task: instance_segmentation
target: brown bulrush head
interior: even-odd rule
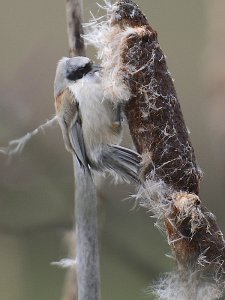
[[[159,45],[156,31],[149,26],[146,18],[142,13],[136,4],[131,1],[120,1],[114,6],[118,7],[113,11],[112,19],[112,26],[119,25],[123,31],[127,26],[134,27],[134,32],[126,36],[121,47],[122,68],[124,75],[124,81],[129,86],[131,95],[130,99],[125,107],[125,111],[134,143],[139,153],[144,155],[149,154],[149,160],[147,164],[145,163],[141,172],[146,178],[151,177],[162,179],[166,183],[170,185],[175,189],[197,194],[199,193],[199,183],[201,174],[197,165],[194,153],[180,107],[174,86],[172,78],[168,70],[164,54]]]
[[[165,216],[165,226],[167,231],[168,241],[174,254],[179,264],[179,268],[184,271],[187,269],[200,270],[204,271],[204,275],[212,276],[216,279],[219,279],[224,276],[224,259],[225,255],[224,250],[224,242],[223,235],[216,222],[215,217],[212,213],[203,206],[200,205],[200,201],[197,195],[180,192],[172,195],[171,207]]]
[[[117,46],[118,56],[110,67],[106,55],[102,60],[103,65],[118,71],[113,76],[120,79],[129,91],[130,98],[124,102],[124,110],[129,126],[131,135],[137,150],[144,157],[140,172],[140,176],[144,182],[151,181],[164,183],[168,187],[166,200],[157,198],[155,205],[160,206],[160,201],[164,203],[164,211],[163,215],[165,228],[170,246],[178,263],[179,269],[204,270],[205,274],[211,274],[215,280],[224,274],[224,260],[225,256],[224,249],[225,243],[221,232],[212,213],[202,206],[198,197],[201,172],[197,165],[194,152],[176,93],[171,75],[167,67],[165,56],[157,40],[157,33],[148,23],[147,19],[136,4],[129,0],[122,0],[114,4],[108,11],[108,34],[112,45],[118,40]]]

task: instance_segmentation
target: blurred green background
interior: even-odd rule
[[[13,157],[10,162],[5,156],[0,155],[0,300],[55,300],[62,299],[65,288],[65,271],[50,265],[51,262],[68,256],[68,232],[73,229],[73,180],[72,159],[65,150],[59,128],[55,127],[33,138],[19,157]],[[145,13],[151,24],[158,32],[160,43],[166,54],[169,67],[174,79],[187,125],[191,132],[191,137],[199,163],[204,173],[201,191],[201,199],[208,208],[216,214],[221,229],[225,231],[224,211],[225,179],[225,117],[225,21],[224,17],[225,5],[223,0],[169,0],[142,0],[137,2]],[[16,138],[33,129],[54,114],[53,83],[56,64],[60,57],[68,55],[65,9],[65,1],[49,0],[29,1],[21,0],[1,2],[0,19],[1,60],[0,77],[0,146],[6,145],[10,139]],[[99,185],[100,200],[99,207],[101,255],[102,299],[113,300],[153,299],[145,294],[145,289],[164,272],[173,269],[173,262],[164,255],[170,252],[165,237],[154,225],[154,221],[149,213],[139,208],[131,209],[135,206],[132,200],[122,201],[135,191],[125,184],[117,186],[102,181]],[[85,22],[89,19],[89,11],[97,12],[95,1],[84,1]],[[94,60],[95,54],[92,48],[88,53]]]

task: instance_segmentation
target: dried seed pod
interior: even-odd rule
[[[111,27],[116,27],[120,32],[128,32],[124,37],[120,42],[120,68],[119,72],[123,75],[123,80],[126,86],[129,87],[130,97],[125,106],[125,112],[133,140],[138,152],[149,159],[144,161],[141,173],[145,178],[161,179],[175,190],[181,190],[197,194],[199,193],[199,184],[201,173],[197,165],[193,148],[190,141],[188,132],[185,124],[171,76],[166,64],[165,56],[161,49],[157,39],[157,33],[149,26],[146,18],[142,13],[136,4],[128,0],[116,2],[110,17]],[[133,30],[128,31],[128,27]]]

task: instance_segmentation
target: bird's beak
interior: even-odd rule
[[[102,66],[95,64],[93,64],[92,71],[97,72],[102,70],[104,68]]]

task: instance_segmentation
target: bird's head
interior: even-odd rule
[[[75,56],[77,57],[67,58],[69,57],[64,57],[58,62],[55,79],[54,86],[54,92],[55,96],[59,95],[64,89],[68,87],[68,85],[73,84],[87,75],[92,75],[96,72],[100,71],[101,67],[97,65],[93,64],[93,63],[89,58],[80,56]]]

